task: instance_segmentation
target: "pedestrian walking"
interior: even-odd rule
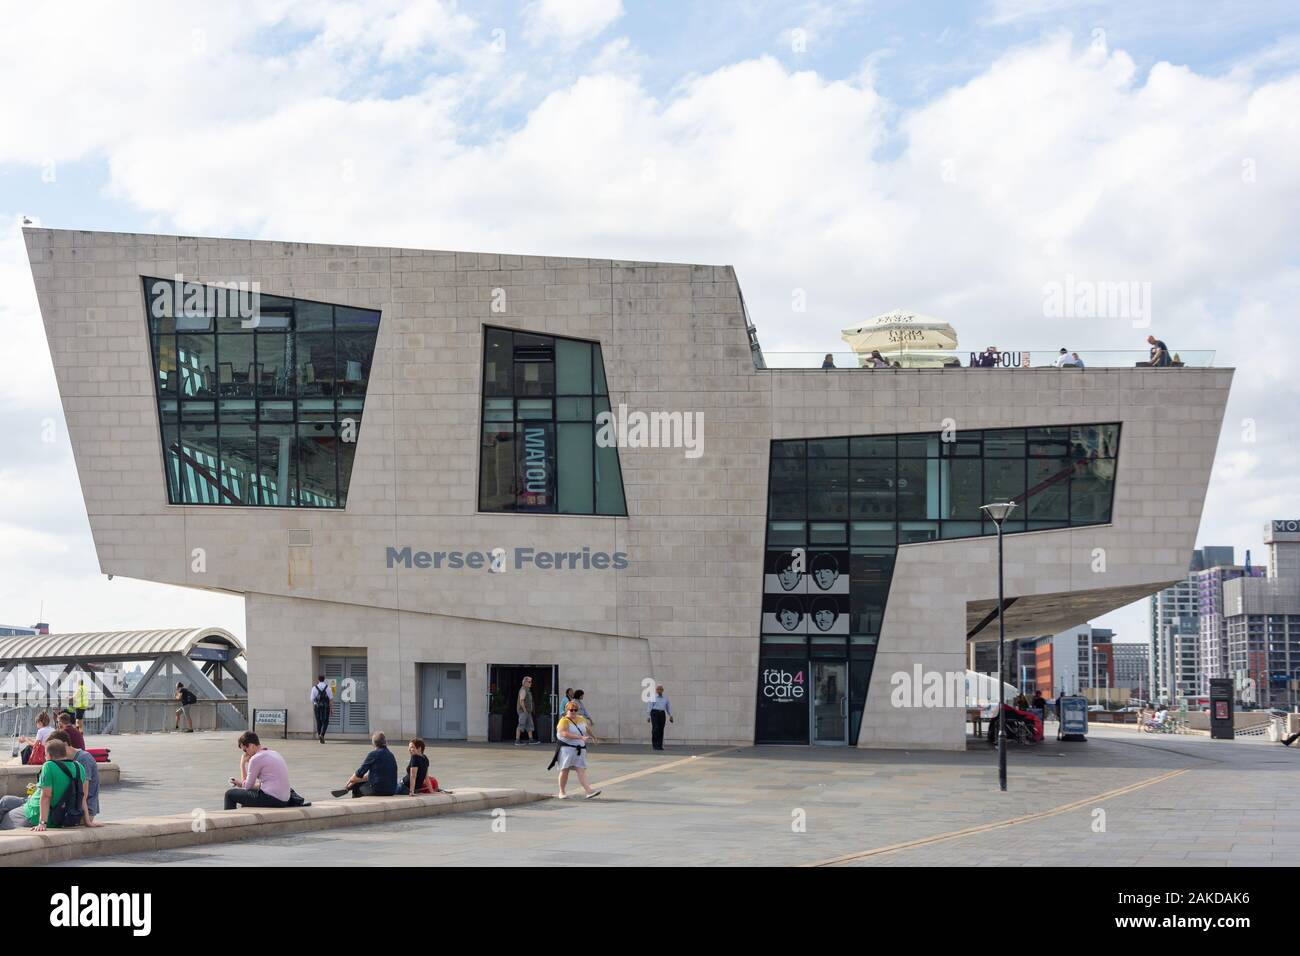
[[[673,720],[670,701],[665,695],[663,685],[657,685],[654,699],[647,704],[647,720],[652,726],[652,746],[654,750],[660,751],[664,749],[663,745],[665,725]]]
[[[193,732],[193,723],[189,709],[197,700],[196,695],[182,683],[178,681],[174,698],[178,704],[175,714],[175,730],[179,730],[182,715],[187,723],[187,732]]]
[[[315,722],[315,731],[320,743],[324,743],[331,713],[331,707],[334,696],[332,685],[326,679],[324,675],[318,675],[317,681],[311,688],[311,700]]]
[[[527,744],[531,745],[540,743],[537,734],[535,720],[535,705],[532,690],[532,680],[531,676],[524,676],[517,697],[517,725],[515,746],[521,746]],[[522,739],[529,734],[533,735],[531,740]]]
[[[591,799],[600,795],[601,791],[592,788],[587,778],[587,768],[586,753],[589,745],[598,742],[591,730],[590,723],[581,715],[577,701],[570,701],[565,714],[560,720],[556,729],[557,744],[556,753],[547,769],[559,764],[558,799],[567,799],[566,788],[570,770],[576,770],[579,782],[585,792],[585,799]]]

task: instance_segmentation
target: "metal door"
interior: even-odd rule
[[[328,730],[333,733],[357,733],[364,734],[369,732],[368,707],[368,670],[366,657],[322,657],[322,668],[327,680],[331,681],[335,695]]]
[[[465,669],[462,664],[422,664],[420,679],[420,712],[419,729],[421,737],[431,740],[466,740],[466,709],[467,703]]]

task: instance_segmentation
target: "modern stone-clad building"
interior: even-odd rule
[[[644,692],[665,684],[675,716],[669,743],[773,742],[962,749],[965,700],[898,692],[903,684],[965,672],[968,642],[997,638],[996,537],[978,507],[999,498],[1019,504],[1005,525],[1007,636],[1054,634],[1185,578],[1233,373],[1211,368],[788,369],[760,350],[732,268],[722,266],[27,229],[26,243],[101,569],[105,573],[245,595],[251,706],[288,709],[291,732],[310,732],[309,684],[321,671],[341,683],[338,730],[477,740],[514,738],[519,682],[528,675],[543,740],[562,690],[582,687],[602,739],[647,740]]]

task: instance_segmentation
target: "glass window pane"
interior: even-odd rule
[[[335,369],[334,342],[332,333],[313,332],[296,334],[296,372],[299,395],[314,397],[334,395]]]
[[[266,421],[294,421],[294,402],[260,402],[257,406],[257,418]]]
[[[1027,502],[1028,518],[1032,520],[1065,520],[1069,515],[1069,478],[1074,468],[1066,459],[1029,459],[1029,496]]]
[[[225,334],[217,336],[217,381],[219,395],[223,397],[250,397],[255,393],[250,378],[253,371],[255,336],[249,333],[242,334]]]
[[[1113,490],[1116,464],[1114,459],[1097,459],[1082,463],[1076,469],[1070,482],[1071,511],[1071,523],[1102,523],[1110,521],[1111,499]]]
[[[850,632],[856,634],[879,634],[883,618],[895,561],[895,551],[891,548],[854,548],[851,555],[850,616]]]
[[[257,312],[253,319],[254,323],[251,327],[259,334],[269,332],[273,333],[290,331],[292,327],[293,309],[291,301],[280,299],[276,297],[261,297]]]
[[[215,504],[221,501],[218,488],[217,430],[214,424],[191,424],[183,422],[180,427],[181,491],[184,503],[201,504]]]
[[[896,440],[894,435],[882,436],[855,437],[850,439],[850,454],[856,458],[892,458],[896,456]]]
[[[617,446],[596,446],[596,513],[604,515],[614,515],[625,516],[627,512],[623,488]]]
[[[985,503],[982,491],[981,460],[951,459],[941,464],[941,473],[944,477],[943,489],[942,513],[944,518],[980,520],[982,516],[979,507]]]
[[[514,393],[519,396],[551,396],[555,394],[555,364],[551,362],[515,362],[514,367]]]
[[[1070,446],[1069,435],[1069,429],[1065,427],[1049,427],[1045,428],[1031,428],[1027,429],[1028,452],[1031,457],[1069,457]]]
[[[483,428],[480,458],[479,508],[484,511],[514,511],[516,498],[515,477],[515,434],[513,424],[493,425],[485,424]]]
[[[174,424],[164,424],[162,428],[163,456],[169,504],[178,504],[182,502],[181,479],[183,464],[180,454],[179,435],[179,427]]]
[[[228,423],[239,424],[250,424],[256,421],[256,402],[251,399],[223,399],[218,404],[218,419],[223,426]]]
[[[516,468],[518,491],[515,510],[548,513],[555,512],[555,426],[547,422],[529,422],[516,425]]]
[[[212,398],[216,393],[216,368],[217,362],[215,336],[210,334],[184,333],[177,336],[177,363],[180,375],[179,385],[181,397]]]
[[[1004,429],[985,431],[984,451],[985,457],[1004,458],[1024,458],[1026,454],[1026,436],[1025,429]]]
[[[520,420],[549,420],[553,419],[551,399],[517,399],[517,405],[516,418]]]
[[[257,394],[264,398],[283,398],[293,394],[293,379],[292,374],[294,366],[292,348],[293,336],[283,333],[266,333],[255,336],[256,359],[253,380]]]
[[[896,543],[896,525],[891,522],[856,521],[851,524],[851,544],[858,546],[886,546],[892,548]]]
[[[593,344],[593,389],[595,395],[607,395],[608,391],[601,347],[599,344]]]
[[[484,400],[483,422],[512,422],[514,418],[514,401],[510,398],[489,398]]]
[[[917,519],[929,517],[927,486],[927,462],[923,459],[900,459],[897,464],[897,516],[901,519]]]
[[[172,335],[154,335],[153,339],[154,357],[154,365],[157,378],[157,389],[160,395],[176,396],[179,386],[179,377],[177,366],[176,338]]]
[[[933,521],[905,521],[900,523],[899,534],[899,544],[922,542],[937,540],[939,536],[939,522]]]
[[[950,440],[944,440],[940,437],[940,452],[943,457],[979,457],[982,453],[982,437],[980,432],[959,432],[952,435]]]
[[[298,420],[304,422],[333,422],[336,418],[333,399],[327,398],[313,398],[298,401]]]
[[[939,457],[939,436],[934,434],[922,435],[898,435],[898,457]]]
[[[334,306],[334,313],[336,330],[354,330],[362,332],[369,332],[371,337],[377,334],[380,315],[378,311],[342,306]]]
[[[318,332],[322,331],[329,332],[333,327],[333,307],[329,305],[298,300],[294,304],[295,318],[294,327],[297,332]]]
[[[299,485],[299,507],[335,507],[337,503],[337,447],[336,426],[332,423],[298,424]]]
[[[339,441],[337,445],[338,467],[338,507],[345,507],[354,462],[361,433],[360,415],[356,414],[341,421],[339,429]]]
[[[812,522],[809,527],[809,542],[813,545],[820,545],[847,544],[847,525],[840,522]]]
[[[231,504],[250,505],[253,501],[252,487],[257,475],[257,430],[255,426],[230,423],[222,419],[221,424],[221,485],[225,490],[225,500]]]
[[[559,512],[571,514],[592,514],[594,509],[594,432],[591,423],[558,424],[558,448],[557,455]]]
[[[897,478],[897,463],[893,458],[853,459],[850,466],[851,494],[851,514],[854,519],[869,519],[892,520],[895,515],[895,486]]]
[[[941,527],[941,537],[945,539],[976,537],[984,533],[983,523],[979,521],[943,521]],[[1006,524],[1006,530],[1010,530],[1010,524]]]
[[[177,402],[173,399],[163,399],[159,398],[159,404],[160,418],[163,423],[176,423],[179,419],[179,407]]]
[[[554,363],[555,340],[550,337],[521,332],[515,332],[514,337],[514,359],[516,363],[523,362],[541,362]]]
[[[556,417],[562,421],[571,421],[590,422],[594,420],[594,412],[592,399],[588,397],[580,398],[574,397],[556,399]]]
[[[556,393],[562,395],[590,395],[592,387],[592,350],[589,343],[566,339],[557,339],[555,347],[556,379]]]
[[[170,280],[147,278],[143,282],[146,313],[151,331],[155,333],[173,333],[176,328],[172,294],[173,284]]]
[[[803,521],[770,521],[768,528],[768,543],[770,547],[789,547],[802,546],[806,544],[806,528]]]
[[[512,333],[505,330],[487,329],[485,333],[484,374],[484,386],[483,395],[488,396],[504,396],[513,394],[513,354]]]
[[[842,458],[848,456],[848,440],[844,438],[832,438],[828,439],[810,439],[807,443],[807,457],[814,458],[837,457]]]
[[[208,401],[183,401],[180,405],[182,420],[189,422],[216,422],[216,407],[214,402]]]
[[[254,488],[257,504],[289,507],[295,498],[294,491],[297,479],[297,457],[295,445],[295,427],[291,424],[262,424],[259,429],[257,442],[258,454],[258,480]]]
[[[806,458],[806,443],[801,440],[784,440],[782,441],[774,441],[772,445],[772,458]]]
[[[849,516],[848,499],[848,459],[809,458],[808,462],[808,517],[816,519],[846,520]]]
[[[1017,504],[1023,504],[1022,496],[1025,492],[1025,459],[1001,459],[991,458],[984,461],[984,499],[981,503],[1009,501],[1017,498]],[[1012,518],[1023,519],[1023,510],[1019,508],[1012,514]]]
[[[337,394],[341,396],[365,396],[376,342],[376,332],[357,332],[345,333],[339,332],[336,337]]]

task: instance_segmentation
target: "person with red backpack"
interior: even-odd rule
[[[425,753],[426,745],[424,740],[417,737],[408,741],[408,751],[410,758],[404,774],[398,779],[397,795],[413,795],[438,792],[437,780],[429,775],[430,762]]]
[[[53,730],[48,712],[39,712],[35,719],[37,729],[35,738],[30,738],[23,736],[18,737],[17,742],[22,748],[20,755],[21,764],[32,766],[43,764],[45,760],[45,742]]]

